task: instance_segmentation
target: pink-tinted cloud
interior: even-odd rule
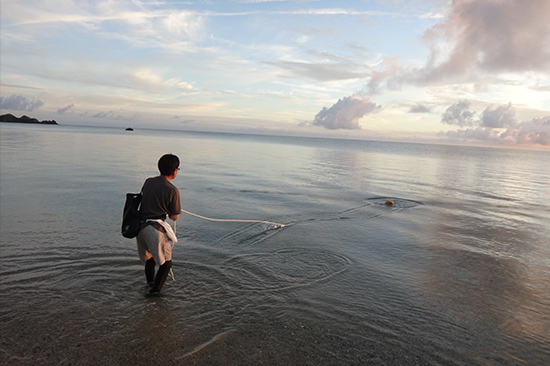
[[[375,94],[380,93],[382,87],[386,87],[389,89],[396,89],[401,85],[401,81],[399,76],[403,73],[401,69],[398,64],[400,57],[396,57],[390,58],[387,57],[381,62],[373,72],[366,87],[368,94]],[[377,69],[381,69],[380,71],[376,70]]]
[[[359,119],[365,115],[377,111],[380,107],[368,99],[370,98],[364,97],[359,99],[352,96],[348,96],[338,100],[334,105],[329,108],[324,107],[315,117],[312,125],[321,126],[330,129],[360,129],[359,123]]]
[[[515,110],[510,103],[506,105],[501,105],[491,104],[481,113],[479,119],[472,118],[477,113],[469,110],[470,104],[468,101],[462,101],[448,108],[442,119],[442,123],[456,125],[460,127],[471,127],[455,130],[450,130],[439,134],[453,140],[468,141],[478,141],[512,145],[535,145],[550,146],[550,115],[534,119],[530,121],[518,122],[515,118]],[[468,118],[463,118],[465,112]]]
[[[425,38],[430,46],[431,56],[423,76],[434,79],[463,75],[477,71],[493,73],[508,72],[547,71],[550,67],[550,0],[453,0],[450,14],[425,34]],[[438,38],[443,37],[443,42]]]
[[[452,139],[457,140],[469,141],[470,140],[493,141],[500,141],[500,131],[489,128],[475,127],[477,128],[472,128],[456,130],[451,130],[446,132],[442,134]]]
[[[377,66],[365,88],[370,93],[380,92],[381,87],[394,89],[404,83],[420,85],[430,85],[447,81],[456,82],[477,82],[482,75],[499,75],[506,73],[547,72],[550,68],[550,0],[453,0],[449,14],[440,22],[425,32],[423,38],[429,48],[430,55],[423,66],[406,68],[397,65],[397,57],[387,58]]]
[[[511,140],[520,145],[537,145],[550,146],[550,115],[543,117],[534,119],[530,121],[519,124],[514,128],[510,128],[500,136],[504,139]]]

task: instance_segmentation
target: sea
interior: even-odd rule
[[[0,365],[465,365],[550,365],[550,151],[293,137],[96,127],[4,124],[0,126],[0,306]],[[139,192],[145,179],[157,175],[157,160],[165,153],[177,154],[182,168],[174,182],[180,191],[184,211],[174,225],[178,239],[173,248],[173,272],[159,297],[148,297],[143,265],[137,255],[136,242],[121,236],[121,220],[126,194]]]

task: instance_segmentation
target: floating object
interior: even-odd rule
[[[388,200],[384,203],[388,206],[393,206],[394,204],[394,202],[390,200]]]
[[[134,131],[134,129],[130,127],[126,128],[126,131]]]

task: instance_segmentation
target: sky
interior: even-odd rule
[[[550,0],[336,0],[205,0],[201,1],[77,0],[0,0],[0,113],[23,114],[43,120],[55,120],[61,124],[307,136],[375,140],[550,149]]]

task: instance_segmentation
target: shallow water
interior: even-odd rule
[[[131,133],[114,129],[61,126],[0,125],[0,182],[1,244],[0,283],[1,365],[183,364],[188,365],[353,365],[546,365],[550,357],[550,169],[548,152],[314,139],[138,130]],[[211,218],[264,220],[286,225],[282,228],[263,223],[213,222],[183,214],[177,222],[178,242],[174,249],[174,277],[167,281],[161,298],[147,298],[143,268],[136,255],[135,242],[120,236],[120,218],[126,192],[138,192],[145,178],[156,174],[156,160],[167,151],[179,155],[183,168],[174,182],[181,192],[184,209]]]

